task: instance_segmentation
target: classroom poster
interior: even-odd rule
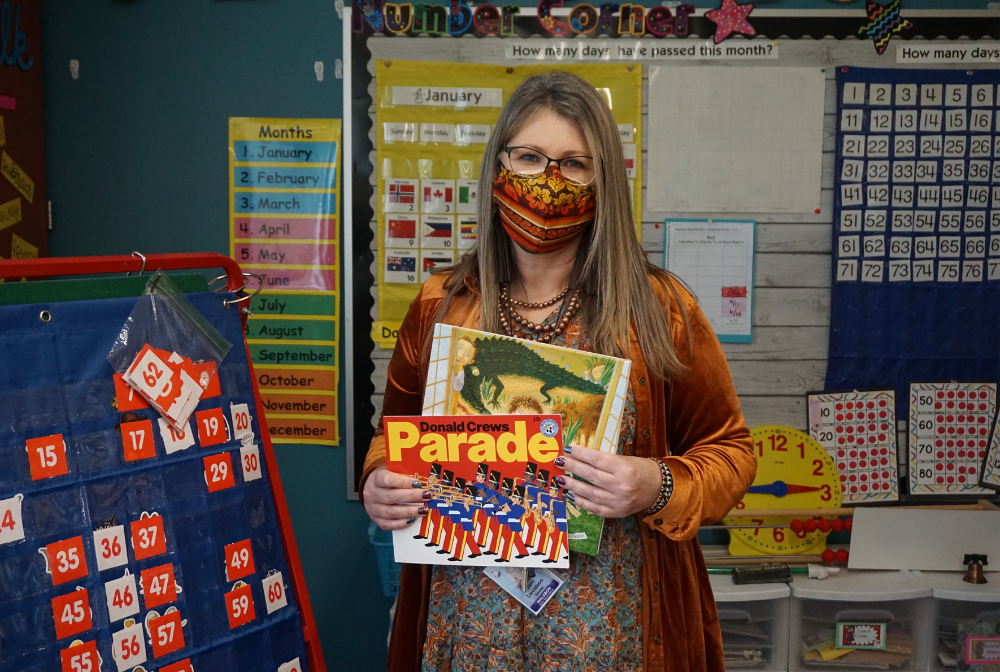
[[[230,118],[230,253],[246,271],[261,276],[264,289],[251,300],[246,332],[271,438],[276,443],[335,445],[340,441],[337,408],[339,345],[339,174],[341,121],[337,119],[298,119]]]
[[[478,180],[484,147],[504,104],[520,84],[530,76],[551,70],[551,66],[516,66],[449,63],[446,69],[433,62],[376,61],[376,184],[378,315],[372,331],[373,340],[385,348],[392,348],[400,325],[421,284],[436,267],[450,266],[475,246],[477,229]],[[619,126],[633,198],[637,234],[641,234],[641,112],[642,65],[565,65],[560,68],[585,78],[607,97]]]
[[[49,214],[45,183],[45,169],[43,95],[41,56],[40,0],[3,0],[3,55],[0,59],[0,258],[33,258],[47,255],[47,238]]]

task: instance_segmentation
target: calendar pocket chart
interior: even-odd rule
[[[893,389],[828,391],[807,394],[809,432],[826,450],[837,466],[841,482],[843,504],[850,504],[899,500],[899,490],[897,464],[896,395]]]
[[[0,307],[0,482],[0,670],[137,672],[141,670],[277,670],[291,661],[308,670],[302,615],[291,578],[298,565],[288,561],[270,470],[264,456],[258,410],[238,310],[223,307],[226,295],[207,292],[186,295],[194,305],[230,342],[237,343],[218,367],[218,389],[201,398],[187,426],[177,429],[116,381],[105,355],[135,303],[135,298],[89,300]],[[38,319],[44,310],[52,317],[48,322]]]
[[[837,114],[830,346],[826,388],[893,386],[902,393],[910,380],[1000,379],[1000,191],[1000,117],[998,113],[1000,70],[926,70],[837,67]],[[897,412],[902,417],[906,410],[901,395]]]
[[[909,431],[908,436],[909,468],[909,492],[915,495],[992,495],[992,491],[979,485],[981,470],[988,448],[990,425],[997,408],[997,382],[960,382],[942,383],[914,382],[909,385]]]

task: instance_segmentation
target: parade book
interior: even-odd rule
[[[435,324],[422,412],[424,416],[491,416],[497,414],[557,414],[561,419],[563,445],[577,445],[617,454],[622,417],[624,413],[631,361],[623,359],[443,324]],[[594,556],[598,553],[604,521],[600,516],[584,511],[567,501],[569,549]]]
[[[565,568],[569,567],[566,504],[556,478],[564,473],[553,461],[562,454],[562,419],[557,415],[495,415],[485,418],[462,416],[401,416],[384,418],[388,470],[411,478],[432,495],[425,503],[430,512],[406,528],[392,532],[396,562],[445,565]]]

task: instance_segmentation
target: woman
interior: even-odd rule
[[[607,518],[598,556],[574,554],[563,586],[538,616],[532,616],[477,568],[404,565],[389,654],[389,670],[441,672],[473,670],[547,671],[724,670],[720,629],[703,557],[695,537],[700,523],[718,520],[739,501],[756,474],[754,452],[720,345],[695,300],[663,272],[647,264],[637,241],[621,144],[609,106],[591,85],[576,76],[555,72],[527,80],[507,102],[486,148],[479,183],[480,202],[478,247],[456,267],[427,280],[405,318],[389,368],[383,411],[386,416],[420,414],[432,326],[438,321],[632,359],[630,386],[617,455],[569,446],[557,464],[587,481],[557,477],[572,505]],[[420,482],[386,471],[381,429],[370,447],[362,482],[363,502],[370,516],[382,529],[400,529],[428,512]]]

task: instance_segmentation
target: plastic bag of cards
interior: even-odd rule
[[[122,328],[107,357],[116,372],[175,428],[183,428],[205,392],[215,385],[218,368],[231,346],[185,297],[167,275],[157,271],[150,279]]]

